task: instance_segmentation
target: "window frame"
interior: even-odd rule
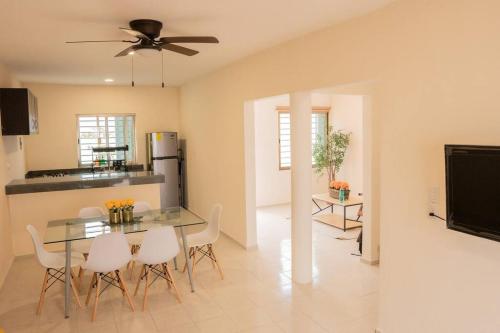
[[[106,127],[107,128],[108,117],[133,117],[133,136],[134,148],[132,152],[128,151],[127,155],[132,153],[127,163],[136,163],[137,151],[136,121],[136,114],[132,113],[93,113],[87,114],[81,113],[83,114],[76,114],[76,131],[77,151],[78,167],[88,167],[92,165],[92,163],[86,164],[81,163],[80,127],[80,117],[105,117]]]
[[[288,106],[277,106],[276,109],[277,113],[278,139],[278,167],[279,171],[284,171],[292,169],[290,166],[282,166],[281,161],[282,161],[281,156],[281,136],[280,117],[280,113],[290,113]],[[313,106],[311,109],[311,114],[326,114],[326,121],[327,125],[325,134],[328,134],[329,122],[329,114],[332,107],[326,106]],[[311,165],[314,167],[314,164]],[[290,137],[291,139],[291,132]],[[290,146],[291,148],[291,141]],[[311,125],[312,127],[312,122]],[[312,140],[311,143],[312,145]]]

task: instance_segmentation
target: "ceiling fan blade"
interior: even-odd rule
[[[173,37],[164,37],[160,38],[160,42],[169,43],[219,43],[218,39],[216,37],[210,36],[175,36]]]
[[[122,42],[133,43],[136,41],[124,40],[86,40],[84,41],[67,41],[64,43],[98,43],[115,42]]]
[[[129,28],[125,28],[121,27],[119,29],[133,36],[141,39],[145,39],[150,40],[150,38],[144,34],[138,31]]]
[[[180,46],[172,44],[160,44],[160,46],[164,49],[189,56],[191,56],[195,55],[199,53],[198,51],[187,48]]]
[[[138,45],[133,45],[123,50],[117,54],[116,53],[115,57],[119,57],[129,55],[131,51],[132,52],[136,51],[138,49]]]

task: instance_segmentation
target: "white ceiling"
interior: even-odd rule
[[[69,40],[129,39],[118,27],[127,27],[130,20],[141,18],[159,19],[164,25],[162,36],[185,35],[214,35],[220,40],[220,44],[181,44],[201,51],[197,56],[189,57],[169,52],[164,53],[165,61],[165,82],[169,85],[177,86],[192,78],[214,70],[239,59],[300,35],[368,12],[383,6],[394,0],[171,0],[0,0],[0,61],[9,67],[21,81],[73,84],[104,84],[104,78],[115,78],[115,84],[130,84],[130,57],[114,58],[114,55],[130,45],[125,43],[93,44],[64,44]],[[161,57],[159,53],[151,56],[135,56],[135,81],[137,85],[161,84]]]

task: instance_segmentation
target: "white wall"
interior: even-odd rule
[[[338,175],[338,179],[346,181],[350,184],[351,192],[354,194],[363,193],[363,96],[357,95],[340,95],[334,94],[332,97],[332,107],[330,121],[335,130],[342,130],[351,133],[351,138],[349,146],[345,156],[344,163]]]
[[[289,95],[281,95],[255,101],[254,109],[255,115],[255,151],[256,173],[256,203],[257,207],[288,203],[291,201],[291,170],[279,170],[279,134],[277,106],[289,106]],[[312,171],[312,193],[321,193],[327,191],[328,187],[328,179],[326,175],[321,176]],[[313,106],[323,106],[330,107],[331,99],[329,95],[317,94],[312,94],[312,100]]]

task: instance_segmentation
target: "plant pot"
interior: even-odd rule
[[[122,219],[123,223],[132,223],[134,219],[133,212],[133,210],[131,209],[125,209],[123,210],[122,211]]]
[[[121,219],[120,212],[118,211],[114,212],[110,210],[109,213],[109,220],[110,224],[116,224],[121,223]]]
[[[340,190],[335,189],[331,188],[329,188],[329,193],[330,197],[331,197],[338,200],[340,199]],[[344,200],[348,200],[349,198],[349,196],[350,190],[344,190]]]

